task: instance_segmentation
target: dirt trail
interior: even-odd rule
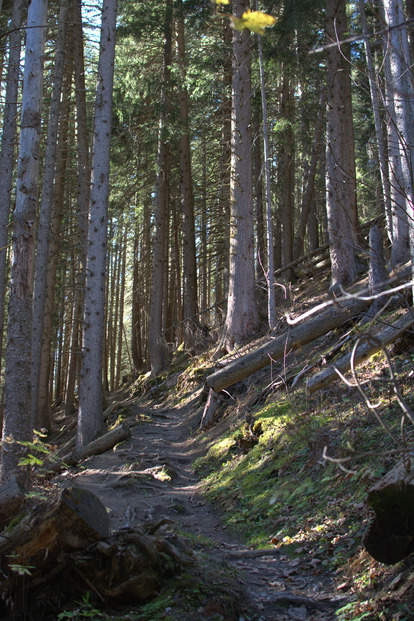
[[[191,403],[177,409],[145,408],[133,405],[129,407],[130,416],[127,422],[131,425],[132,437],[112,451],[88,459],[79,470],[64,476],[95,493],[110,510],[110,524],[112,529],[134,526],[163,519],[170,520],[177,530],[191,535],[197,548],[208,554],[215,563],[227,563],[230,571],[235,573],[240,592],[244,593],[246,600],[236,621],[283,621],[287,620],[326,621],[336,619],[335,609],[345,604],[343,597],[335,594],[333,579],[325,575],[316,575],[301,569],[304,561],[286,558],[276,550],[258,551],[249,549],[228,534],[221,524],[217,510],[203,499],[199,490],[199,480],[193,469],[193,462],[204,450],[194,435],[197,420],[196,407]],[[206,610],[187,618],[191,620],[217,619],[234,620],[234,616],[224,616],[218,604],[212,617]]]

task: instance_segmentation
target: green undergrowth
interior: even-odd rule
[[[300,390],[290,394],[274,393],[264,404],[249,412],[261,432],[257,443],[248,451],[242,450],[240,440],[246,430],[245,411],[241,406],[226,432],[211,444],[207,454],[196,462],[196,467],[203,480],[204,494],[221,508],[224,525],[242,535],[248,544],[257,547],[275,546],[283,555],[300,562],[301,570],[333,576],[337,585],[352,601],[337,617],[342,620],[362,618],[373,619],[405,619],[403,612],[400,616],[384,616],[374,595],[389,573],[388,569],[375,561],[364,551],[361,540],[372,516],[366,504],[367,491],[399,458],[386,452],[397,448],[370,411],[365,410],[356,389],[338,383],[311,401]],[[400,431],[401,411],[396,405],[393,392],[388,384],[380,382],[369,395],[377,404],[377,412],[397,437]],[[401,390],[410,401],[406,362],[402,359],[396,362]],[[362,452],[373,454],[343,464],[343,468],[323,457],[325,447],[328,456],[343,457]],[[366,365],[364,373],[384,375],[383,358],[379,354]]]

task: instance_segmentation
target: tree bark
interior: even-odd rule
[[[107,228],[112,109],[112,101],[114,66],[117,0],[104,0],[102,12],[101,37],[98,72],[99,80],[96,94],[92,167],[92,180],[90,197],[88,243],[86,274],[82,358],[79,386],[79,406],[77,440],[77,450],[82,454],[86,445],[95,438],[102,427],[102,363],[104,328],[106,261],[107,243]]]
[[[88,223],[88,209],[90,193],[89,136],[87,121],[85,72],[81,1],[75,0],[72,7],[74,74],[76,110],[76,138],[78,183],[77,198],[79,238],[79,264],[76,282],[76,304],[73,315],[70,355],[66,386],[65,405],[65,416],[70,416],[74,408],[75,387],[80,365],[81,341],[81,327],[83,312],[86,260]]]
[[[14,151],[16,139],[17,106],[19,86],[19,78],[21,47],[21,27],[23,19],[23,8],[25,4],[23,0],[15,0],[13,4],[13,12],[10,24],[8,68],[7,69],[5,102],[3,112],[3,127],[0,158],[0,178],[1,182],[0,201],[0,371],[1,373],[4,326],[4,307],[6,283],[5,278],[8,235],[8,228],[13,177]]]
[[[384,46],[386,78],[386,98],[389,132],[388,151],[393,212],[393,238],[391,259],[394,264],[406,262],[410,253],[414,257],[413,192],[413,153],[414,123],[412,105],[412,88],[409,77],[409,52],[407,32],[407,27],[395,28],[396,24],[401,24],[404,20],[404,9],[402,0],[383,0],[385,23],[390,29],[384,42]]]
[[[260,34],[258,36],[259,65],[260,71],[261,94],[263,118],[263,135],[264,157],[265,186],[266,206],[266,235],[267,257],[267,308],[268,324],[271,331],[274,328],[276,321],[275,288],[274,279],[274,261],[273,238],[273,230],[272,226],[273,222],[272,210],[271,193],[270,165],[269,163],[270,155],[269,146],[268,123],[267,105],[264,70],[262,42]],[[256,0],[256,7],[258,10],[258,1]]]
[[[177,58],[181,84],[178,89],[181,129],[179,140],[181,205],[183,220],[183,304],[184,335],[185,344],[190,347],[193,342],[193,334],[199,322],[194,321],[198,309],[197,298],[197,274],[194,205],[189,125],[189,111],[188,94],[186,84],[186,67],[183,6],[180,0],[178,6],[178,13],[176,22],[177,42]]]
[[[15,440],[31,440],[32,435],[31,406],[31,340],[35,225],[37,213],[39,170],[39,154],[41,125],[41,111],[43,84],[43,57],[46,32],[47,0],[32,0],[28,9],[21,125],[16,196],[16,204],[13,216],[13,257],[12,261],[5,377],[5,411],[3,425],[3,438],[11,437]],[[3,442],[2,449],[1,480],[6,480],[15,472],[22,452],[21,447],[13,443]]]
[[[61,0],[60,5],[58,28],[53,75],[53,83],[50,103],[42,186],[37,236],[33,299],[32,348],[32,405],[31,410],[32,424],[39,423],[38,410],[40,363],[44,322],[49,240],[53,198],[58,131],[65,60],[66,31],[68,11],[68,0]]]
[[[73,56],[70,51],[67,55],[67,62],[63,87],[59,132],[59,139],[56,162],[56,171],[48,248],[48,254],[45,297],[43,329],[39,376],[39,386],[37,415],[35,422],[37,428],[51,429],[51,404],[53,392],[50,384],[53,332],[56,307],[55,306],[57,272],[60,255],[61,231],[65,194],[66,173],[68,149],[68,129],[71,101],[70,95],[73,67]]]
[[[327,115],[326,156],[326,196],[330,250],[332,270],[332,287],[352,283],[356,278],[355,244],[357,237],[356,186],[355,163],[352,124],[350,64],[344,57],[344,47],[338,45],[327,50]],[[345,38],[346,22],[345,0],[326,0],[326,28],[327,42],[331,43]]]
[[[164,304],[165,292],[165,275],[167,267],[166,254],[166,236],[168,228],[168,208],[167,204],[168,196],[169,168],[169,146],[166,131],[166,113],[169,105],[170,73],[172,37],[171,27],[172,15],[172,0],[166,0],[166,15],[164,31],[165,38],[164,49],[159,138],[157,161],[155,224],[154,242],[149,325],[149,355],[152,375],[156,375],[166,366],[168,359],[166,344],[163,332],[163,318],[166,308]]]
[[[230,206],[231,210],[229,290],[223,344],[227,351],[231,351],[240,343],[257,332],[259,321],[255,295],[254,248],[253,214],[252,205],[252,173],[251,100],[250,32],[245,30],[239,33],[236,29],[233,33],[232,121],[232,140]],[[239,18],[249,5],[245,0],[233,0],[233,12]]]

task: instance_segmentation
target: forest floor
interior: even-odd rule
[[[336,618],[334,611],[347,601],[347,596],[337,590],[331,572],[302,572],[302,565],[309,565],[309,561],[285,555],[271,545],[265,549],[249,547],[223,524],[219,509],[207,501],[201,490],[200,477],[194,470],[194,462],[205,454],[205,444],[196,437],[199,415],[197,406],[198,394],[179,407],[148,407],[129,405],[124,420],[131,428],[132,434],[130,439],[122,443],[113,451],[88,458],[80,468],[65,472],[58,479],[73,483],[89,490],[99,497],[109,511],[111,529],[117,530],[165,520],[165,530],[181,534],[191,547],[196,566],[188,568],[191,576],[186,574],[169,601],[160,608],[159,603],[138,615],[138,619],[171,619],[183,621],[225,620],[266,621],[304,620],[325,621]],[[209,433],[209,442],[214,442],[220,432],[218,429]]]
[[[205,379],[216,368],[214,345],[203,343],[197,352],[177,352],[168,371],[156,380],[145,376],[107,396],[108,403],[117,404],[106,422],[110,428],[124,422],[131,429],[131,437],[103,454],[93,456],[49,479],[51,489],[72,483],[92,491],[108,509],[112,531],[133,528],[174,539],[192,561],[164,583],[155,599],[119,610],[101,609],[92,590],[85,585],[85,598],[67,607],[56,619],[115,619],[119,621],[359,621],[414,621],[414,555],[390,567],[377,562],[363,549],[362,538],[373,518],[366,502],[367,492],[398,460],[392,443],[355,388],[339,380],[312,395],[306,393],[302,378],[324,368],[353,345],[361,331],[372,328],[355,320],[301,348],[233,386],[224,393],[213,425],[200,432],[200,425],[206,398]],[[397,436],[401,429],[401,412],[395,398],[385,355],[378,353],[357,369],[378,415]],[[289,302],[282,296],[278,303],[280,316],[275,335],[286,331],[285,310],[297,316],[326,299],[329,275],[301,282],[289,291]],[[414,339],[409,333],[389,349],[395,377],[407,408],[414,409]],[[73,437],[75,421],[56,418],[60,444]],[[325,447],[330,456],[357,456],[364,452],[364,458],[345,463],[345,469],[323,457]],[[384,312],[380,321],[386,324],[398,318],[405,310],[395,305]],[[237,358],[270,337],[264,334],[232,355]],[[414,431],[406,426],[405,441],[414,442]],[[254,443],[249,443],[253,429]]]

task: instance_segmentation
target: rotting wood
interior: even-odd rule
[[[369,306],[370,302],[356,298],[345,302],[340,305],[336,305],[321,313],[317,318],[310,320],[291,328],[286,332],[226,366],[207,377],[206,384],[217,393],[268,365],[273,361],[281,358],[290,352],[296,350],[339,326],[362,312]]]
[[[393,324],[389,326],[375,336],[376,341],[365,341],[357,348],[354,358],[354,364],[357,365],[363,362],[382,349],[382,347],[398,339],[407,330],[414,324],[414,314],[408,313]],[[338,369],[342,374],[350,370],[351,360],[351,352],[340,358],[334,365],[327,368],[309,379],[306,383],[306,390],[309,395],[325,387],[335,380],[340,378],[335,369]]]
[[[401,461],[368,491],[368,503],[375,514],[372,523],[363,539],[363,544],[369,553],[375,560],[387,564],[394,564],[405,558],[414,551],[414,455],[411,454]]]
[[[218,394],[210,387],[207,399],[202,416],[200,424],[200,430],[205,430],[209,425],[213,423],[216,416],[217,411],[221,401]]]
[[[57,614],[82,596],[86,589],[90,591],[91,602],[111,602],[120,603],[144,601],[157,595],[163,584],[185,566],[194,562],[187,547],[176,535],[169,533],[164,537],[155,534],[157,528],[167,521],[161,521],[153,527],[150,535],[140,532],[138,528],[126,528],[114,533],[109,533],[109,519],[106,509],[97,497],[87,490],[73,486],[61,490],[57,496],[42,502],[0,542],[1,563],[0,582],[0,592],[3,604],[2,611],[8,610],[14,618],[26,618],[27,609],[33,618],[50,618],[51,613]],[[15,568],[25,569],[20,574]]]
[[[49,502],[43,502],[29,515],[20,522],[0,544],[0,556],[4,556],[13,552],[13,563],[33,566],[38,572],[41,568],[46,569],[53,565],[61,551],[81,549],[109,534],[109,517],[104,506],[96,496],[87,490],[72,485],[60,491],[56,498]]]

